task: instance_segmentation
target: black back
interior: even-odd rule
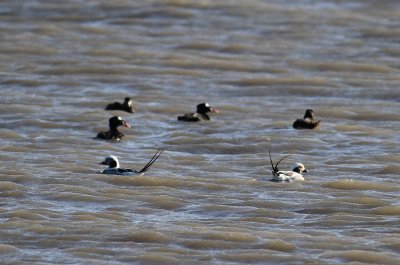
[[[125,135],[117,130],[112,130],[114,131],[108,130],[110,131],[102,131],[97,134],[96,138],[100,139],[109,140],[121,140],[124,136]]]
[[[129,97],[125,97],[124,101],[122,104],[118,102],[115,102],[107,105],[105,109],[106,110],[118,110],[125,111],[130,113],[134,113],[133,104],[128,104],[133,100]]]
[[[293,124],[293,128],[298,129],[313,129],[318,127],[320,123],[320,121],[311,120],[307,119],[308,120],[301,119],[297,119]]]

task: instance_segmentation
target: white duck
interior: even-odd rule
[[[308,171],[302,163],[295,163],[291,166],[291,170],[289,171],[280,171],[277,166],[278,166],[281,161],[287,157],[288,157],[288,155],[279,160],[277,164],[274,166],[271,156],[270,152],[269,150],[269,155],[272,168],[273,177],[270,181],[279,182],[284,182],[299,181],[303,181],[305,180],[302,174],[300,173],[304,172],[308,172]]]
[[[104,161],[99,164],[105,165],[109,166],[101,172],[104,174],[125,175],[130,175],[128,176],[137,175],[142,175],[147,171],[149,170],[151,166],[159,157],[162,154],[163,150],[158,150],[156,153],[150,160],[141,170],[137,171],[133,169],[121,168],[117,157],[113,155],[106,157]]]

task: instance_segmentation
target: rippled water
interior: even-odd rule
[[[0,115],[1,119],[0,174],[0,252],[2,264],[369,264],[400,264],[399,106],[400,6],[399,1],[255,1],[126,1],[122,0],[26,1],[6,1],[0,5]],[[99,163],[109,154],[117,155],[123,167],[141,168],[158,148],[165,148],[165,152],[145,176],[134,177],[102,175]],[[303,162],[309,170],[304,183],[272,183],[268,159],[269,147],[275,161],[287,154],[292,155],[282,163],[282,169],[297,161]],[[122,129],[126,136],[124,142],[112,143],[92,139],[99,131],[107,128],[108,120],[113,114],[120,115],[132,125],[132,129]],[[176,121],[178,115],[192,111],[198,103],[207,101],[221,111],[208,122],[189,124]],[[320,130],[298,131],[291,128],[292,121],[302,116],[308,107],[322,120]],[[121,101],[126,96],[134,97],[137,111],[136,115],[103,111],[107,103]]]

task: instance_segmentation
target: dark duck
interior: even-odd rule
[[[100,139],[109,140],[113,140],[117,141],[122,140],[123,136],[125,135],[116,129],[120,126],[128,128],[130,128],[130,126],[127,122],[123,120],[119,116],[115,116],[109,119],[109,131],[103,131],[99,132],[96,138]]]
[[[303,119],[297,119],[293,124],[293,128],[298,129],[312,129],[319,128],[321,120],[318,120],[318,121],[314,119],[314,111],[311,109],[307,109],[306,111]]]
[[[209,117],[208,113],[219,113],[219,111],[215,108],[211,107],[208,103],[202,103],[198,105],[197,104],[197,109],[195,113],[192,113],[186,114],[182,116],[178,116],[178,121],[195,122],[197,122],[207,120],[207,121],[210,120],[210,115]]]
[[[107,105],[105,109],[106,110],[117,110],[124,111],[130,113],[135,113],[134,107],[133,104],[133,100],[129,97],[125,97],[124,101],[123,103],[115,102]]]

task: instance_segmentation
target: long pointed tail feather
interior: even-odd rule
[[[274,165],[272,159],[270,151],[270,150],[269,148],[269,153],[270,161],[272,168],[272,173],[276,176],[280,175],[278,174],[279,170],[278,167],[279,163],[289,156],[290,155],[287,155],[280,159],[276,164],[277,165]]]
[[[275,167],[273,163],[270,151],[270,148],[269,150],[269,155],[270,161],[272,168],[272,172],[274,175],[277,174],[276,168]]]
[[[135,172],[140,174],[145,172],[149,170],[149,169],[152,165],[160,156],[163,152],[165,150],[159,149],[145,166],[139,171],[135,171]]]
[[[287,155],[285,156],[279,160],[277,164],[276,163],[275,168],[276,172],[280,171],[279,170],[278,167],[279,163],[289,156],[291,155]]]

